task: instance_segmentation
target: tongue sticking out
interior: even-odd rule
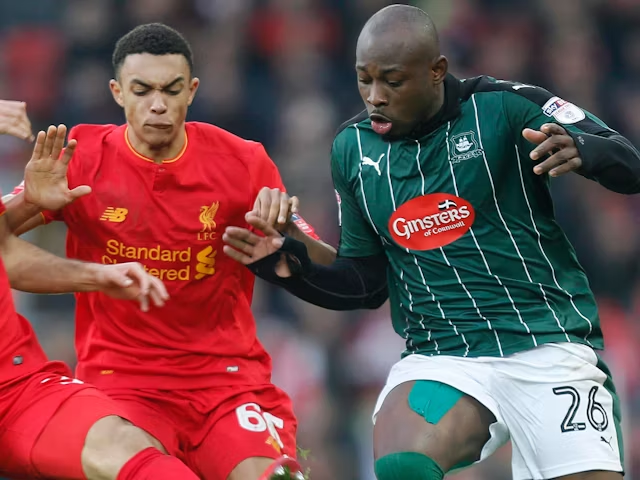
[[[390,122],[380,121],[376,120],[372,120],[371,123],[373,129],[376,133],[380,135],[384,135],[388,133],[391,129],[392,127],[392,123]]]

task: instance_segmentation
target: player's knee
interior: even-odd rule
[[[384,456],[376,460],[375,465],[375,473],[378,480],[402,480],[406,479],[425,480],[442,480],[444,476],[444,472],[437,462],[425,455],[415,452],[400,452]]]
[[[402,383],[387,396],[378,415],[374,429],[374,447],[376,460],[406,452],[418,452],[431,459],[446,470],[458,465],[472,463],[480,457],[481,450],[490,437],[489,426],[496,419],[489,411],[475,400],[452,387],[438,382],[424,381]]]
[[[118,416],[108,416],[97,421],[88,432],[82,452],[82,465],[87,478],[91,480],[116,479],[119,471],[129,460],[139,452],[150,447],[155,447],[166,453],[160,443],[153,437],[144,431]]]

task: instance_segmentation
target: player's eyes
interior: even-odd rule
[[[134,95],[139,96],[143,96],[147,94],[148,92],[148,90],[135,90],[133,91]]]
[[[402,81],[387,81],[388,85],[393,88],[397,88],[402,86],[404,82]]]
[[[166,93],[168,93],[170,95],[175,96],[180,94],[182,90],[181,89],[179,90],[167,90]]]
[[[371,82],[371,80],[369,79],[358,78],[359,83],[363,84],[367,85],[365,84],[370,84]]]

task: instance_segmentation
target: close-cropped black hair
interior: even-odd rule
[[[112,58],[112,63],[116,77],[119,75],[119,71],[127,56],[135,54],[147,53],[153,55],[157,55],[178,54],[184,56],[188,63],[191,72],[193,72],[193,56],[191,48],[184,36],[174,29],[166,25],[159,23],[151,23],[138,26],[119,39],[115,47]]]

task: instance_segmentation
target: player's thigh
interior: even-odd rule
[[[175,423],[175,416],[172,409],[173,404],[166,401],[166,392],[125,389],[110,390],[104,391],[108,396],[114,399],[123,410],[127,418],[135,425],[151,435],[156,442],[157,448],[164,452],[183,460],[184,456],[180,443],[179,430]],[[189,408],[188,404],[184,406],[185,410]]]
[[[424,454],[433,460],[446,472],[452,468],[479,460],[483,448],[490,438],[490,425],[497,421],[489,409],[473,398],[453,388],[438,382],[420,380],[402,383],[394,388],[386,397],[377,415],[374,430],[374,453],[376,460],[391,454],[403,452],[416,452]]]
[[[296,437],[297,423],[290,400],[286,394],[275,387],[269,387],[255,392],[247,392],[224,400],[211,415],[215,417],[215,422],[201,443],[188,456],[187,464],[206,480],[225,480],[229,478],[240,478],[234,470],[238,467],[255,471],[268,466],[273,460],[284,455],[296,457]],[[246,480],[251,480],[252,476],[245,476]],[[215,412],[225,412],[218,416]],[[230,477],[233,471],[236,477]]]
[[[85,478],[82,462],[83,451],[88,433],[93,425],[100,419],[109,415],[117,415],[121,413],[115,404],[98,390],[75,379],[56,373],[46,371],[37,373],[23,383],[14,399],[15,403],[20,409],[17,413],[4,419],[0,436],[0,449],[3,453],[0,462],[0,471],[13,478],[52,478],[81,479]]]
[[[507,363],[497,366],[503,379],[496,386],[496,394],[502,414],[512,436],[513,479],[550,478],[592,478],[597,479],[620,478],[616,472],[622,472],[623,450],[619,401],[606,366],[600,362],[592,350],[583,345],[548,345],[517,356],[517,362]]]

